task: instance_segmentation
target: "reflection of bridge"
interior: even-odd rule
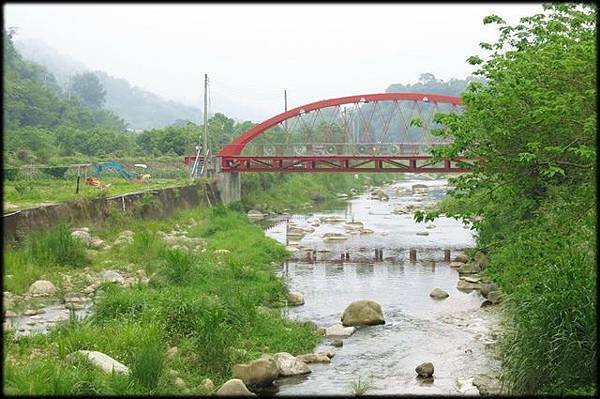
[[[346,263],[359,264],[363,263],[370,264],[381,262],[404,263],[408,262],[412,263],[416,262],[443,263],[450,263],[452,252],[462,253],[466,248],[422,248],[365,248],[361,250],[340,249],[336,251],[321,253],[317,250],[313,249],[304,250],[293,254],[288,260],[297,263],[342,264]]]
[[[445,160],[433,163],[429,150],[437,145],[448,143],[432,133],[433,129],[444,128],[435,121],[434,115],[439,112],[456,112],[461,103],[459,97],[414,93],[384,93],[352,96],[320,101],[298,107],[275,116],[250,129],[222,149],[218,155],[221,171],[226,172],[458,172],[469,171],[463,159]]]

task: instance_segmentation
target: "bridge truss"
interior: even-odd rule
[[[442,137],[432,134],[432,129],[444,129],[435,120],[434,115],[441,112],[460,112],[460,98],[451,96],[416,93],[382,93],[344,97],[319,101],[295,108],[275,116],[251,128],[222,149],[218,154],[221,170],[225,172],[451,172],[459,173],[469,171],[469,164],[466,159],[459,158],[433,162],[430,151],[433,147],[450,143]],[[191,157],[186,157],[186,162],[192,162]]]

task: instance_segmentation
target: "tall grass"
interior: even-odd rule
[[[86,265],[89,261],[84,244],[79,239],[72,236],[70,230],[67,225],[62,224],[48,232],[36,233],[28,237],[25,250],[28,254],[32,262],[40,266],[56,266],[79,267]]]
[[[131,368],[131,376],[152,392],[158,385],[164,370],[165,358],[164,346],[161,341],[160,336],[157,330],[154,329],[141,339],[141,344],[138,350],[134,356]]]
[[[491,247],[490,262],[486,272],[499,284],[506,295],[505,307],[507,319],[501,345],[504,368],[503,380],[509,391],[516,394],[544,394],[563,395],[575,392],[595,392],[594,384],[597,378],[596,309],[597,305],[596,288],[596,215],[595,208],[582,206],[584,195],[570,190],[556,191],[533,217],[523,222],[517,227],[504,223],[503,230],[496,230],[496,240],[500,235],[502,244]],[[486,234],[491,235],[489,225]]]

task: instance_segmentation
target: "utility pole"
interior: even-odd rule
[[[287,92],[288,91],[284,90],[284,108],[286,113],[288,109],[287,98]]]
[[[204,136],[203,147],[204,155],[203,176],[206,176],[208,172],[208,167],[207,163],[208,159],[208,139],[207,116],[207,99],[208,77],[205,73],[204,92]]]

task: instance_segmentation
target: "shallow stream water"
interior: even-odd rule
[[[304,293],[305,305],[286,308],[287,316],[292,319],[313,320],[320,326],[327,327],[339,322],[344,309],[353,301],[365,299],[374,300],[382,306],[386,323],[378,326],[360,327],[352,336],[345,338],[343,347],[335,348],[336,354],[329,364],[311,364],[311,375],[278,380],[279,394],[288,395],[349,395],[358,379],[369,386],[367,394],[478,394],[478,390],[470,383],[477,374],[493,374],[500,366],[491,351],[498,323],[495,308],[480,308],[483,298],[477,290],[467,293],[457,290],[458,272],[449,267],[448,250],[453,258],[458,251],[475,245],[472,232],[458,221],[450,218],[440,218],[431,223],[415,223],[410,214],[393,214],[392,209],[409,204],[419,206],[443,198],[448,187],[446,180],[429,180],[412,178],[383,187],[390,201],[373,200],[368,192],[349,200],[344,211],[290,216],[290,222],[280,221],[267,230],[267,235],[300,249],[292,260],[281,266],[278,271],[286,280],[290,289]],[[349,222],[362,222],[365,229],[374,230],[371,234],[355,234],[341,242],[323,242],[322,235],[328,232],[346,233],[343,222],[322,223],[298,241],[291,241],[286,235],[288,223],[305,228],[317,217],[339,215]],[[424,362],[433,362],[435,370],[433,382],[424,382],[416,378],[415,367]],[[445,300],[434,300],[428,294],[437,286],[450,294]],[[427,194],[414,194],[411,188],[415,183],[428,185]],[[331,338],[324,338],[318,349],[331,349]],[[375,248],[383,250],[383,260],[375,260]],[[351,261],[341,262],[341,256],[347,252]],[[416,254],[416,260],[410,260],[410,249]],[[416,235],[426,230],[430,235]],[[316,253],[316,262],[309,259]]]

